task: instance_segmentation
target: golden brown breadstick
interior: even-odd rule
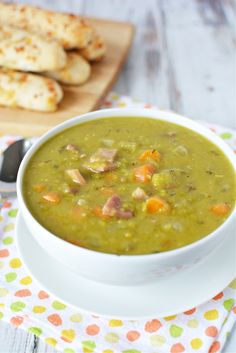
[[[57,105],[61,100],[63,96],[63,92],[61,88],[57,82],[51,79],[33,74],[24,73],[6,69],[0,68],[0,105],[11,107],[19,107],[32,110],[47,112],[52,112],[57,109]]]
[[[17,29],[13,27],[0,25],[0,66],[3,66],[12,69],[27,71],[39,72],[47,70],[56,70],[65,67],[67,58],[65,51],[59,43],[53,40],[49,40],[37,35],[24,30]]]
[[[106,52],[106,46],[104,41],[102,37],[96,34],[94,34],[94,36],[87,46],[87,47],[84,48],[77,51],[83,56],[83,57],[89,61],[93,61],[97,62],[101,60],[104,56]]]
[[[91,67],[89,63],[79,54],[75,52],[68,52],[67,55],[67,63],[66,67],[60,70],[54,71],[49,71],[44,73],[45,75],[55,79],[60,82],[64,84],[71,85],[79,85],[84,83],[89,79],[91,71]]]
[[[28,5],[0,3],[0,23],[11,25],[37,33],[41,33],[48,36],[48,37],[57,39],[63,47],[67,49],[78,48],[85,48],[93,36],[93,29],[82,20],[73,15],[62,13],[58,13],[34,7]]]

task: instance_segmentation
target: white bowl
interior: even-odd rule
[[[53,136],[70,127],[88,121],[109,117],[115,118],[122,117],[143,117],[167,121],[190,129],[205,137],[219,147],[233,166],[236,172],[236,157],[230,148],[218,137],[208,129],[197,123],[189,119],[170,112],[145,109],[119,108],[96,111],[82,115],[66,121],[52,129],[42,136],[27,153],[22,162],[19,170],[17,182],[17,192],[20,211],[31,234],[41,246],[44,249],[53,257],[57,259],[79,275],[95,281],[117,285],[131,285],[148,282],[155,281],[160,277],[166,276],[177,271],[182,271],[198,262],[205,257],[212,251],[231,233],[235,231],[236,227],[236,207],[232,212],[225,222],[214,231],[202,239],[184,247],[161,253],[146,255],[134,255],[130,256],[124,255],[119,256],[111,254],[102,253],[79,247],[63,240],[53,234],[43,227],[32,215],[25,202],[22,189],[22,184],[24,173],[29,161],[41,145]]]

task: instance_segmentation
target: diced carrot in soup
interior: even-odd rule
[[[149,213],[169,213],[171,209],[171,208],[167,201],[157,196],[156,196],[148,199],[145,204],[146,211]]]
[[[134,179],[140,182],[145,183],[149,182],[156,169],[156,167],[152,164],[147,164],[143,165],[134,169],[133,168],[133,173]]]
[[[214,205],[213,205],[211,209],[214,214],[219,216],[223,216],[227,214],[230,210],[230,206],[228,204],[224,203],[219,203]]]
[[[150,149],[145,151],[140,155],[139,160],[143,162],[149,159],[151,159],[155,161],[159,162],[161,157],[159,152],[157,150],[153,149]]]

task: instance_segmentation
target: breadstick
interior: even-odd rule
[[[52,112],[57,109],[57,105],[61,100],[63,96],[63,92],[61,88],[57,82],[51,79],[33,74],[24,73],[6,69],[0,68],[0,105],[11,107],[19,107],[32,110],[47,112]]]
[[[91,71],[91,66],[82,56],[75,52],[68,52],[67,57],[67,64],[65,68],[57,71],[51,71],[43,73],[45,74],[45,75],[55,79],[60,82],[64,84],[71,85],[79,85],[85,83],[88,79],[90,75]]]
[[[55,70],[60,69],[66,66],[66,61],[67,59],[65,51],[59,43],[53,40],[49,40],[37,35],[24,30],[20,30],[9,26],[0,26],[0,66],[3,66],[12,69],[27,71],[39,72],[47,70]]]
[[[28,5],[14,4],[0,3],[0,23],[11,25],[37,33],[41,33],[51,38],[56,38],[65,49],[79,48],[83,48],[87,46],[92,37],[93,31],[92,27],[86,24],[84,21],[73,15],[62,13],[58,13],[34,7]]]
[[[104,41],[102,37],[98,35],[94,34],[94,36],[87,46],[88,47],[78,50],[78,54],[79,52],[83,57],[89,61],[93,61],[98,62],[103,58],[106,52],[106,46]]]

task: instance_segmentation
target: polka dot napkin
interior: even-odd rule
[[[118,320],[112,318],[108,319],[87,314],[75,310],[50,296],[35,283],[23,266],[15,245],[14,233],[15,221],[18,209],[16,198],[0,199],[0,319],[34,333],[47,343],[66,353],[177,353],[186,352],[213,353],[221,351],[236,320],[236,279],[224,290],[207,303],[181,314],[163,318],[150,318],[150,320],[130,321]],[[134,106],[150,108],[151,106],[111,93],[104,102],[104,107],[115,107]],[[236,131],[214,125],[209,127],[224,139],[232,148],[236,150]],[[0,150],[4,150],[17,137],[3,136],[0,139]]]

